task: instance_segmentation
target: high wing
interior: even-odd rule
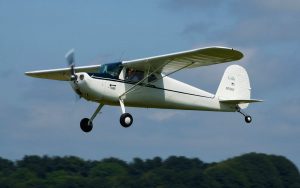
[[[175,72],[184,68],[192,68],[210,65],[240,60],[244,55],[240,52],[231,48],[221,47],[208,47],[206,48],[202,48],[185,51],[158,56],[127,61],[122,62],[125,67],[146,71],[169,74],[168,73]]]
[[[185,51],[157,56],[139,59],[127,61],[122,61],[123,66],[130,68],[133,68],[138,70],[168,74],[180,70],[184,68],[192,68],[222,63],[234,61],[239,60],[243,57],[242,53],[236,50],[230,48],[222,47],[208,47],[206,48],[202,48]],[[57,80],[68,81],[70,80],[70,68],[63,68],[57,69],[42,70],[26,72],[26,75],[38,78]],[[100,65],[92,65],[90,66],[86,66],[76,67],[75,70],[77,72],[99,72]]]
[[[62,68],[60,69],[56,69],[42,70],[26,72],[25,74],[32,77],[47,79],[55,80],[68,81],[70,80],[70,68]],[[100,65],[92,65],[90,66],[86,66],[76,67],[75,70],[77,72],[99,72]]]

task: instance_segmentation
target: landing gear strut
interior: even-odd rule
[[[252,119],[252,117],[251,116],[246,114],[247,113],[242,112],[240,107],[239,106],[235,107],[237,108],[237,112],[238,112],[244,116],[246,124],[247,123],[251,123]]]
[[[105,104],[99,104],[98,108],[96,110],[90,119],[86,118],[83,118],[80,123],[80,127],[82,130],[82,131],[86,132],[86,133],[91,131],[93,127],[93,121],[94,119],[100,111],[101,109],[104,105]]]

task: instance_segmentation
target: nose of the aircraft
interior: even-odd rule
[[[87,91],[86,91],[88,87],[87,80],[91,77],[88,74],[83,72],[84,73],[76,73],[77,79],[73,82],[71,82],[71,85],[74,91],[80,96],[85,98],[86,96]]]

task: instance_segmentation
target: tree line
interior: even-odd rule
[[[97,161],[86,160],[73,156],[60,157],[38,156],[25,156],[22,160],[12,161],[0,157],[0,188],[13,187],[34,187],[38,188],[55,187],[67,187],[72,188],[83,187],[96,188],[115,187],[135,187],[139,188],[146,187],[155,187],[159,188],[170,187],[175,188],[192,187],[215,188],[238,188],[242,187],[247,188],[262,188],[266,187],[281,188],[300,188],[300,178],[299,171],[295,165],[283,156],[279,156],[255,153],[249,153],[220,162],[216,163],[206,163],[196,158],[189,158],[181,156],[171,156],[164,160],[159,157],[143,160],[139,158],[134,158],[130,163],[116,158],[108,158]]]

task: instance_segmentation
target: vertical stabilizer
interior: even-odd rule
[[[251,89],[248,75],[245,69],[242,67],[238,65],[232,65],[228,67],[227,67],[225,71],[217,91],[216,94],[216,98],[217,96],[219,100],[234,100],[239,101],[237,100],[242,100],[247,101],[245,100],[250,100]],[[237,103],[241,109],[248,107],[248,103]]]

